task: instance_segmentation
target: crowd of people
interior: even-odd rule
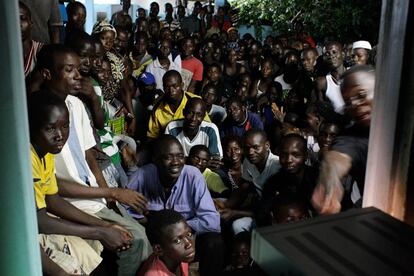
[[[265,275],[250,257],[250,233],[254,228],[299,221],[360,207],[363,193],[371,112],[375,80],[375,50],[368,41],[316,43],[299,21],[295,22],[292,33],[267,36],[263,43],[248,33],[241,37],[237,28],[237,13],[228,5],[216,9],[196,1],[192,10],[188,10],[186,3],[165,4],[165,18],[158,17],[160,9],[158,2],[151,3],[148,16],[143,8],[138,9],[135,23],[129,15],[130,1],[122,1],[122,9],[107,19],[96,22],[90,35],[84,31],[87,9],[81,2],[71,1],[66,5],[67,21],[63,24],[58,16],[43,18],[33,1],[19,1],[20,22],[28,107],[33,178],[43,270],[47,275]],[[36,21],[40,18],[49,24],[40,28]],[[38,41],[40,31],[50,39]],[[56,12],[55,1],[49,1],[51,10]]]

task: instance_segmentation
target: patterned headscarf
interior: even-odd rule
[[[106,31],[110,31],[114,32],[116,38],[117,33],[115,28],[105,19],[104,20],[96,22],[93,27],[92,34],[99,34],[102,32]]]

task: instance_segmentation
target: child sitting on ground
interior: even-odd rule
[[[305,220],[311,218],[311,214],[307,206],[306,202],[295,196],[291,196],[287,195],[288,196],[282,196],[277,199],[273,204],[272,217],[272,224],[282,224],[300,221]]]
[[[172,275],[188,276],[188,263],[193,261],[195,256],[195,242],[190,228],[183,217],[176,211],[169,209],[165,209],[160,211],[154,212],[149,215],[146,230],[146,234],[153,248],[153,254],[146,260],[138,273],[138,276],[174,276]]]
[[[310,201],[318,176],[318,170],[305,164],[307,153],[306,140],[298,134],[292,133],[285,136],[282,140],[280,147],[279,154],[281,170],[270,178],[268,180],[264,186],[262,200],[257,212],[257,224],[260,226],[271,224],[271,209],[274,201],[281,196],[287,196],[294,195],[305,201],[311,209]]]
[[[216,124],[219,127],[226,117],[227,116],[225,108],[217,104],[215,104],[219,101],[220,95],[218,89],[216,85],[211,83],[209,83],[203,87],[202,91],[201,96],[206,105],[206,108],[212,122]]]
[[[221,178],[218,174],[207,168],[207,166],[210,160],[210,154],[208,148],[204,145],[200,144],[192,147],[189,153],[188,164],[197,167],[203,175],[206,181],[209,190],[213,198],[223,198],[228,197],[230,191],[223,182]]]
[[[243,231],[234,236],[232,240],[231,249],[231,256],[230,265],[226,269],[223,275],[228,276],[248,276],[253,275],[258,276],[265,275],[253,261],[250,256],[251,242],[251,233],[247,231]]]

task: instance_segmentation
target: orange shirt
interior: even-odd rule
[[[143,264],[137,275],[138,276],[175,276],[175,274],[169,271],[165,264],[164,264],[162,260],[160,260],[158,256],[154,254],[152,254]],[[184,276],[188,276],[188,263],[186,263],[182,262],[180,265],[181,275]]]

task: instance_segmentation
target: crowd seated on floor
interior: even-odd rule
[[[32,1],[22,0],[19,4],[20,22],[30,130],[30,143],[40,247],[44,275],[202,275],[266,275],[250,258],[250,234],[256,228],[300,221],[361,207],[375,79],[375,48],[367,41],[329,41],[321,45],[299,27],[300,32],[267,36],[263,42],[248,34],[240,36],[234,10],[227,4],[214,14],[212,7],[196,1],[192,10],[182,5],[165,4],[165,18],[158,17],[160,9],[158,2],[151,3],[148,16],[145,9],[137,9],[138,18],[134,23],[129,15],[130,1],[122,0],[123,8],[107,19],[96,22],[90,34],[85,32],[85,19],[90,16],[82,2],[72,1],[66,5],[67,21],[61,19],[55,1],[50,1],[48,18]],[[36,22],[46,20],[45,26]]]

